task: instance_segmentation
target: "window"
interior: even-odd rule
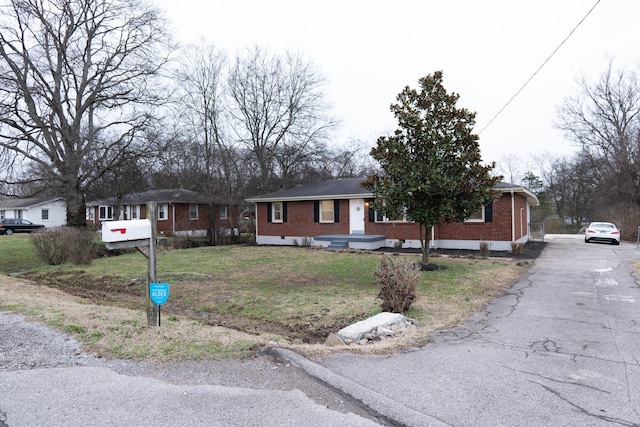
[[[375,210],[375,218],[376,222],[409,222],[406,215],[406,208],[403,208],[400,212],[394,213],[388,213],[385,215],[381,212]]]
[[[283,208],[283,203],[281,202],[273,202],[271,208],[272,206],[272,222],[283,222],[283,214],[282,216]]]
[[[5,210],[0,210],[0,219],[4,219],[5,217]]]
[[[113,210],[112,206],[99,206],[99,220],[112,220],[113,216]]]
[[[477,211],[464,221],[466,222],[484,222],[484,206]]]
[[[157,209],[157,219],[160,220],[167,220],[168,216],[167,215],[167,204],[158,204]]]
[[[321,211],[320,222],[334,222],[334,200],[322,200],[320,205]]]
[[[41,212],[41,219],[42,221],[46,221],[49,220],[49,209],[42,209]]]
[[[87,207],[86,210],[86,219],[89,221],[94,221],[95,217],[94,207]]]
[[[492,217],[493,205],[489,204],[484,206],[464,221],[466,222],[492,222]]]
[[[130,212],[129,218],[132,219],[138,219],[139,217],[139,205],[133,205],[128,208]]]
[[[189,218],[192,220],[197,220],[198,218],[198,205],[196,204],[190,204],[189,207]]]
[[[219,206],[219,219],[227,219],[227,214],[228,216],[227,210],[227,206],[225,205],[223,206]]]
[[[21,210],[15,210],[14,213],[14,218],[21,219],[23,218],[23,211]]]

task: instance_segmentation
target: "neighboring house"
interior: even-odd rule
[[[140,219],[147,218],[147,202],[157,202],[157,232],[161,234],[174,235],[206,236],[210,215],[210,206],[207,199],[203,194],[193,191],[182,189],[162,189],[130,194],[125,196],[119,208],[115,198],[108,198],[87,202],[87,223],[99,225],[104,221],[117,220]],[[238,211],[237,206],[216,202],[212,206],[213,221],[219,235],[228,235],[237,232]]]
[[[387,218],[372,209],[374,194],[359,185],[366,178],[351,178],[326,181],[254,197],[247,200],[256,204],[256,243],[267,245],[291,245],[306,242],[331,248],[377,249],[383,247],[420,248],[419,225],[404,218]],[[488,243],[492,251],[511,251],[511,242],[525,242],[529,240],[529,227],[530,207],[539,205],[536,196],[523,187],[499,182],[494,188],[502,194],[491,205],[485,206],[465,222],[441,223],[431,230],[431,248],[479,250],[481,241]]]
[[[0,219],[9,218],[13,218],[24,219],[38,224],[42,224],[46,227],[54,227],[66,225],[66,202],[62,197],[56,198],[20,198],[0,199]]]

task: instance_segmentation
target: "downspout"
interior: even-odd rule
[[[514,192],[515,191],[511,190],[511,205],[512,229],[512,237],[511,241],[513,242],[516,241],[515,236],[516,231],[515,228],[515,197]]]
[[[172,235],[174,236],[176,235],[175,222],[175,204],[171,203],[172,209]]]

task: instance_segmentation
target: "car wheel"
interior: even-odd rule
[[[12,235],[13,233],[13,231],[9,229],[7,229],[5,233],[7,235]]]

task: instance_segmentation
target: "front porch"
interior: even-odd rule
[[[349,249],[354,249],[375,250],[385,246],[385,235],[346,234],[335,234],[333,235],[328,235],[316,236],[312,239],[319,244],[330,250]]]

